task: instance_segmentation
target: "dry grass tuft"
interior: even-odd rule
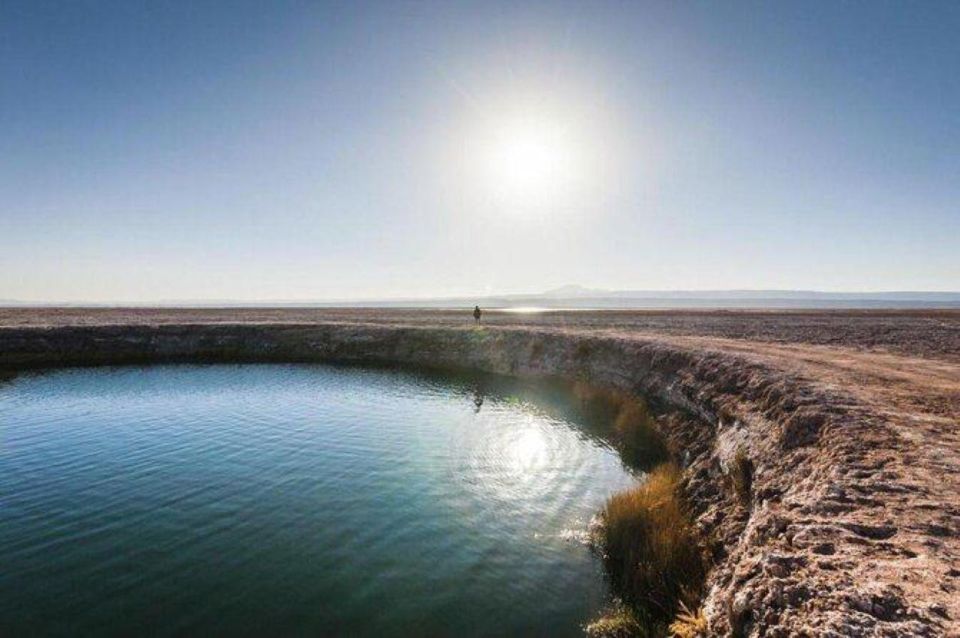
[[[649,628],[638,618],[633,610],[619,602],[613,607],[604,612],[600,617],[585,627],[585,634],[591,638],[632,638],[652,635]]]
[[[707,636],[708,630],[708,626],[705,614],[702,607],[695,612],[691,611],[682,601],[680,605],[681,610],[669,627],[669,631],[672,638],[701,638]]]
[[[740,447],[736,453],[730,468],[729,474],[729,478],[733,491],[740,503],[747,505],[752,501],[752,488],[754,469],[753,463],[747,454],[744,448]]]
[[[617,439],[620,445],[621,455],[628,464],[641,467],[650,467],[663,461],[668,455],[663,439],[656,430],[654,420],[642,399],[628,398],[621,402],[614,424]]]
[[[649,468],[663,462],[668,456],[668,451],[663,439],[657,430],[654,418],[643,400],[625,392],[597,387],[581,382],[574,384],[573,392],[581,401],[590,405],[591,410],[605,421],[612,423],[612,438],[617,445],[625,462],[634,467]]]
[[[600,541],[604,551],[608,571],[617,589],[642,616],[665,622],[673,618],[680,603],[693,606],[698,600],[706,568],[695,530],[678,491],[680,472],[674,464],[664,464],[654,469],[644,483],[614,495],[607,502],[602,514],[603,524]]]

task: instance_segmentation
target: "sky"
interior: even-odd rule
[[[216,2],[0,1],[0,300],[138,302],[181,300],[321,300],[457,296],[541,291],[569,284],[612,289],[800,289],[847,291],[960,290],[960,1],[644,2]]]

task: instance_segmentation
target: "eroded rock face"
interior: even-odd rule
[[[683,347],[656,339],[577,334],[534,328],[488,329],[331,323],[315,325],[132,325],[0,329],[0,367],[17,367],[187,361],[335,361],[468,368],[505,374],[562,376],[642,394],[659,406],[658,426],[684,468],[684,481],[699,526],[714,559],[704,604],[711,631],[717,635],[768,636],[917,636],[956,635],[957,591],[960,571],[951,550],[960,531],[960,516],[955,505],[931,502],[925,486],[911,481],[903,465],[909,463],[910,447],[891,426],[882,411],[859,402],[838,389],[733,354]],[[730,474],[738,453],[747,455],[752,470],[747,498],[731,489]]]

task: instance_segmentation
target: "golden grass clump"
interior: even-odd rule
[[[707,636],[708,630],[708,625],[704,611],[702,607],[695,612],[691,611],[682,601],[680,605],[681,610],[669,627],[669,633],[672,638],[701,638]]]
[[[598,618],[585,627],[585,634],[591,638],[633,638],[639,636],[646,636],[651,634],[650,627],[646,626],[637,616],[633,610],[622,604],[617,604],[606,611]]]
[[[625,392],[597,387],[583,382],[577,382],[573,388],[573,392],[583,403],[588,404],[595,415],[612,424],[612,438],[617,445],[625,462],[633,467],[648,468],[660,463],[669,455],[663,439],[656,429],[655,420],[643,400]]]
[[[654,622],[672,621],[680,603],[691,606],[696,604],[705,574],[706,566],[692,522],[679,493],[680,470],[673,464],[663,464],[653,470],[644,483],[614,495],[608,500],[602,513],[603,526],[600,533],[608,571],[617,589],[628,603],[644,617]]]
[[[662,461],[667,457],[668,453],[662,438],[656,429],[653,417],[642,400],[632,398],[623,401],[620,405],[614,424],[616,436],[620,444],[621,453],[625,461],[634,466],[649,467]]]
[[[735,495],[740,502],[745,505],[749,504],[752,498],[752,487],[754,468],[753,463],[747,455],[746,451],[743,447],[739,447],[735,455],[729,471],[729,480]]]

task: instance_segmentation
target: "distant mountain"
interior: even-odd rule
[[[669,290],[665,291],[647,290],[610,290],[592,289],[577,285],[567,285],[546,292],[541,295],[521,295],[510,297],[491,298],[492,301],[522,302],[526,304],[550,307],[627,309],[636,308],[884,308],[960,308],[960,292],[928,291],[834,292],[799,290]]]
[[[837,292],[814,291],[804,290],[737,289],[725,290],[669,290],[665,291],[647,290],[630,290],[610,291],[587,288],[575,285],[569,285],[546,292],[543,296],[550,297],[563,296],[632,299],[712,299],[716,300],[769,299],[848,300],[892,300],[899,301],[908,300],[954,302],[960,302],[960,292],[930,291]]]
[[[472,307],[475,303],[487,308],[530,307],[548,309],[663,309],[675,308],[732,309],[804,309],[955,308],[960,309],[960,292],[936,291],[835,292],[788,290],[669,290],[665,291],[643,290],[602,290],[571,284],[539,293],[465,297],[306,301],[276,300],[251,301],[223,300],[189,300],[136,303],[118,303],[112,302],[86,303],[28,302],[13,300],[0,300],[0,307],[56,306],[88,307],[124,306],[157,307],[382,307],[439,308]]]
[[[594,289],[572,284],[535,294],[489,296],[476,301],[490,307],[530,306],[548,308],[592,309],[745,308],[797,309],[808,308],[960,308],[960,292],[922,291],[848,292],[835,292],[792,290],[711,290],[707,291],[685,290],[612,290]],[[457,300],[430,300],[429,306],[450,305],[469,305],[475,302],[471,299]]]

